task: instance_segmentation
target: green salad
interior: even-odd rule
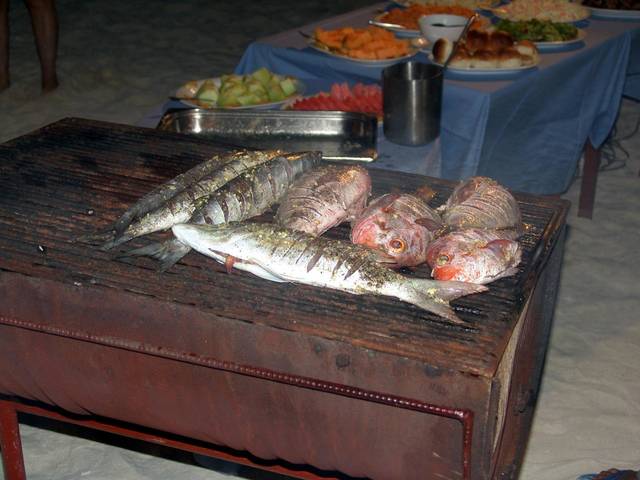
[[[549,21],[543,21],[534,19],[526,21],[512,21],[502,19],[495,25],[496,29],[509,33],[516,41],[527,40],[534,42],[543,42],[566,41],[575,39],[578,35],[578,30],[574,25],[565,23],[557,23]]]

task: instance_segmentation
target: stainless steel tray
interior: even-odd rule
[[[376,147],[377,121],[375,117],[359,113],[332,111],[236,110],[179,109],[169,111],[163,115],[157,127],[162,130],[206,136],[222,143],[252,148],[278,148],[290,151],[314,150],[323,152],[323,158],[327,160],[370,162],[377,158]]]

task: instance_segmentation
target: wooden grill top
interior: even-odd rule
[[[395,299],[371,296],[360,296],[307,286],[270,282],[240,271],[228,275],[222,265],[193,251],[166,273],[158,273],[153,259],[114,260],[115,252],[104,252],[94,246],[75,241],[79,237],[106,228],[145,192],[224,148],[204,138],[70,117],[0,146],[0,270],[92,288],[106,288],[153,297],[159,301],[187,304],[213,315],[331,339],[426,362],[435,366],[457,367],[462,372],[492,376],[509,337],[564,224],[568,202],[518,194],[527,232],[521,241],[525,249],[519,275],[492,283],[487,293],[462,298],[452,302],[459,316],[468,322],[465,326],[454,325],[435,315]],[[452,190],[453,183],[416,175],[371,169],[374,196],[391,191],[411,191],[426,183],[439,192],[431,206],[442,204]],[[166,235],[158,234],[124,244],[117,252],[140,246]],[[349,226],[344,225],[327,233],[333,238],[348,238]],[[423,267],[408,275],[428,276],[428,269]]]

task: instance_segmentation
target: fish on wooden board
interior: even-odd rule
[[[321,161],[320,151],[292,159],[277,156],[273,161],[251,168],[209,196],[207,202],[191,216],[189,223],[204,224],[217,224],[248,219],[263,213],[281,200],[294,180],[304,172],[316,167]],[[165,271],[187,254],[192,248],[174,238],[163,242],[158,242],[124,253],[120,257],[149,256],[160,260],[160,271]]]
[[[138,219],[145,214],[159,207],[173,197],[211,173],[241,156],[247,154],[243,151],[234,151],[226,154],[217,154],[193,167],[186,172],[180,174],[154,189],[142,197],[119,218],[113,225],[112,230],[115,236],[121,235],[133,221]]]
[[[318,152],[283,153],[277,150],[267,151],[247,151],[239,155],[232,161],[211,173],[173,197],[156,209],[146,214],[137,221],[131,224],[122,234],[108,240],[103,244],[102,248],[107,250],[133,239],[147,234],[166,230],[178,223],[188,222],[196,211],[206,204],[211,194],[251,168],[274,160],[279,157],[294,161],[304,158],[310,155],[317,156]]]
[[[440,216],[417,194],[397,193],[386,194],[374,200],[353,222],[350,238],[353,243],[358,244],[381,251],[394,260],[393,267],[415,266],[425,262],[428,245],[443,226]]]
[[[521,213],[517,201],[509,191],[491,178],[476,176],[461,182],[455,189],[445,204],[437,210],[442,216],[443,222],[452,230],[468,228],[513,229],[521,233],[523,227]]]
[[[444,282],[427,279],[406,277],[378,263],[375,251],[348,242],[318,237],[302,232],[290,230],[274,224],[247,222],[236,222],[213,226],[209,225],[179,224],[172,227],[174,235],[185,244],[225,265],[230,272],[233,267],[244,270],[271,281],[299,283],[338,290],[354,294],[370,294],[397,298],[457,323],[463,323],[450,307],[449,301],[462,296],[487,291],[485,286],[461,282]]]
[[[363,210],[371,191],[371,179],[366,169],[361,166],[353,165],[346,166],[326,165],[306,173],[292,185],[279,207],[276,216],[276,222],[284,227],[318,236],[334,226],[354,218]]]
[[[427,261],[432,270],[432,277],[438,280],[449,280],[486,284],[498,279],[516,274],[522,255],[522,248],[516,239],[517,233],[507,230],[497,230],[470,228],[449,233],[439,238],[430,244],[427,250]]]

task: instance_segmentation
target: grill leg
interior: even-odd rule
[[[596,149],[588,139],[584,148],[584,161],[583,174],[580,191],[578,211],[578,216],[591,219],[592,217],[595,200],[597,176],[601,158],[601,154],[600,149]]]
[[[0,446],[2,457],[4,472],[4,476],[6,480],[26,480],[26,476],[22,451],[17,412],[11,402],[0,400]]]

